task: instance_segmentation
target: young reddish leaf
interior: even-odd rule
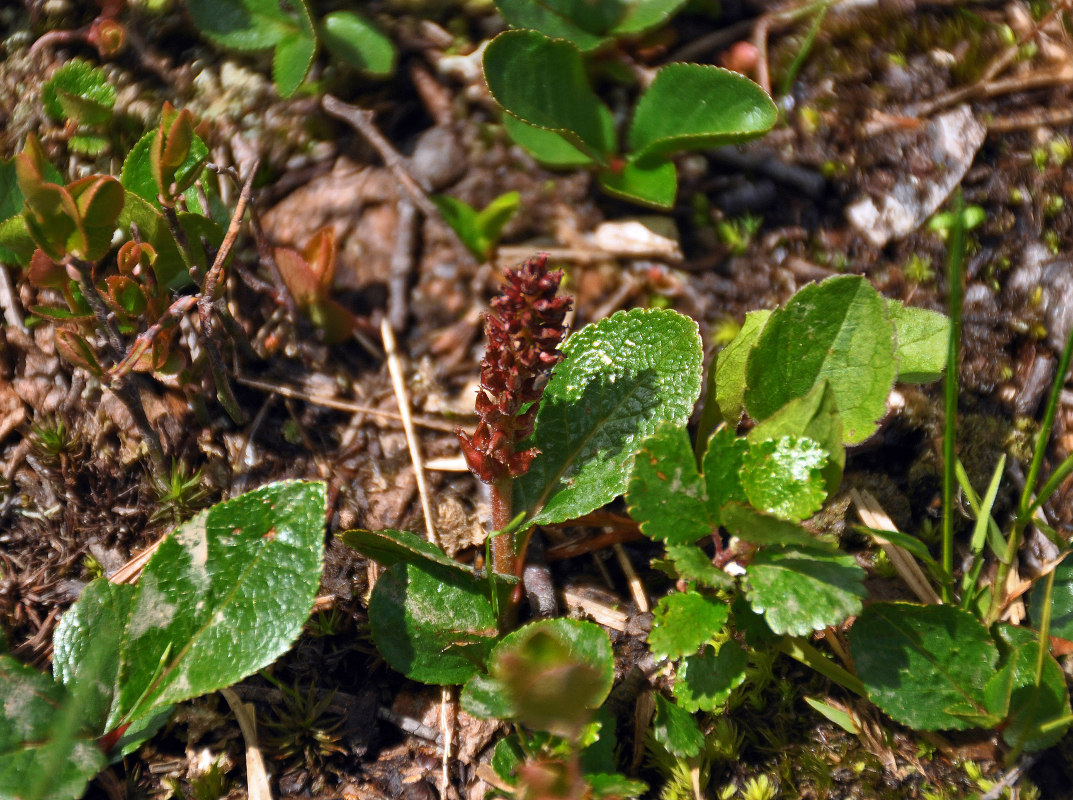
[[[54,261],[42,250],[38,248],[34,252],[29,265],[27,276],[30,284],[38,288],[64,289],[70,280],[64,267]]]
[[[122,275],[106,277],[107,291],[104,296],[115,309],[131,317],[138,317],[146,310],[148,303],[145,295],[140,286],[132,278]]]
[[[139,277],[144,274],[148,277],[150,273],[142,267],[151,267],[156,258],[156,251],[151,245],[132,241],[128,241],[122,245],[117,255],[117,266],[120,273],[130,277]]]
[[[78,367],[82,368],[99,377],[103,375],[104,371],[92,349],[83,337],[69,329],[61,328],[56,330],[55,337],[56,350],[61,357]]]
[[[97,175],[85,177],[69,185],[68,189],[78,208],[78,237],[69,237],[68,250],[90,261],[97,261],[108,251],[116,227],[116,223],[124,204],[124,192],[120,183],[114,177]]]
[[[15,157],[16,178],[25,202],[23,215],[29,232],[35,243],[51,258],[56,261],[62,260],[66,254],[69,240],[78,230],[79,213],[72,197],[66,189],[43,178],[43,153],[34,138],[30,136],[25,151]]]
[[[306,259],[298,252],[289,248],[274,248],[273,253],[283,282],[299,307],[304,310],[310,306],[319,299],[322,293],[322,288],[317,276],[313,271]]]
[[[336,266],[337,254],[337,245],[333,228],[326,226],[318,230],[308,242],[302,253],[309,269],[318,282],[322,293],[330,288]]]

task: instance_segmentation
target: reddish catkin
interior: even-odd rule
[[[457,432],[468,466],[483,482],[493,484],[525,474],[538,451],[533,448],[518,450],[518,446],[532,434],[538,404],[551,369],[563,358],[558,348],[565,332],[563,321],[572,303],[571,298],[555,296],[563,273],[547,271],[547,255],[539,255],[506,272],[506,282],[499,295],[491,301],[491,311],[485,315],[486,351],[481,364],[481,383],[475,406],[480,419],[474,434],[468,437],[460,428]]]

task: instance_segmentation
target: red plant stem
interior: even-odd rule
[[[505,477],[493,485],[491,490],[492,506],[492,531],[500,531],[504,529],[510,524],[512,517],[511,493],[512,489],[512,478]],[[504,534],[495,537],[492,542],[493,569],[498,575],[515,575],[515,551],[513,534]]]

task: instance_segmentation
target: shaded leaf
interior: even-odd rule
[[[597,162],[593,157],[583,152],[559,133],[529,124],[509,114],[504,114],[502,122],[505,130],[512,140],[528,152],[539,162],[553,168],[583,168],[595,166]],[[609,109],[602,107],[599,112],[603,121],[611,129],[612,123]],[[614,134],[608,133],[609,139]]]
[[[705,647],[702,653],[686,656],[679,667],[673,691],[680,706],[688,711],[706,711],[717,714],[734,689],[745,681],[748,658],[746,651],[735,640],[729,640],[721,645],[717,652],[710,646]]]
[[[657,693],[655,697],[656,701],[656,710],[653,722],[653,734],[657,742],[673,755],[682,758],[696,756],[704,743],[704,737],[689,711],[676,705]]]
[[[673,208],[677,193],[677,172],[674,163],[668,160],[652,160],[640,163],[631,156],[617,169],[604,168],[598,174],[598,182],[601,188],[615,197],[665,210]]]
[[[395,70],[397,52],[393,41],[362,16],[350,11],[340,11],[327,14],[321,21],[320,38],[333,56],[353,67],[371,75],[390,76]]]
[[[718,355],[709,370],[706,386],[704,403],[698,434],[701,442],[722,423],[736,428],[744,409],[745,375],[747,359],[771,313],[769,309],[747,312],[741,328],[735,337]]]
[[[973,727],[968,715],[986,714],[984,689],[994,672],[999,653],[985,627],[969,613],[952,606],[922,606],[906,603],[876,603],[869,606],[856,621],[849,635],[850,650],[860,678],[866,686],[869,699],[895,720],[919,730],[962,729]]]
[[[673,566],[673,570],[669,573],[671,577],[684,579],[709,588],[727,588],[733,585],[733,578],[727,573],[715,566],[709,556],[699,547],[692,545],[667,545],[667,556]]]
[[[303,82],[311,66],[317,50],[317,40],[312,34],[304,31],[298,31],[285,36],[278,41],[275,48],[272,64],[273,81],[281,97],[290,97]]]
[[[427,683],[446,685],[463,683],[481,669],[498,633],[495,614],[480,582],[471,576],[461,575],[437,565],[408,563],[401,560],[381,575],[374,588],[369,606],[370,627],[378,649],[391,667],[412,679]]]

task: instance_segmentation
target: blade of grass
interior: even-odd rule
[[[994,527],[997,532],[997,525],[992,518],[991,513],[1005,467],[1006,457],[1004,453],[996,465],[987,491],[982,502],[976,495],[960,460],[956,461],[957,475],[976,518],[970,549],[973,555],[973,563],[967,570],[962,582],[962,608],[968,611],[974,594],[972,590],[976,585],[984,563],[983,552],[989,528]]]
[[[959,189],[954,196],[954,222],[948,254],[948,267],[950,330],[948,342],[947,365],[944,384],[945,416],[943,447],[943,503],[942,526],[942,562],[944,573],[952,579],[953,569],[953,517],[955,484],[955,457],[960,343],[962,327],[963,285],[963,272],[965,256],[965,228],[963,216],[964,206],[962,195]],[[949,580],[942,585],[942,599],[946,604],[952,601],[952,586]]]

